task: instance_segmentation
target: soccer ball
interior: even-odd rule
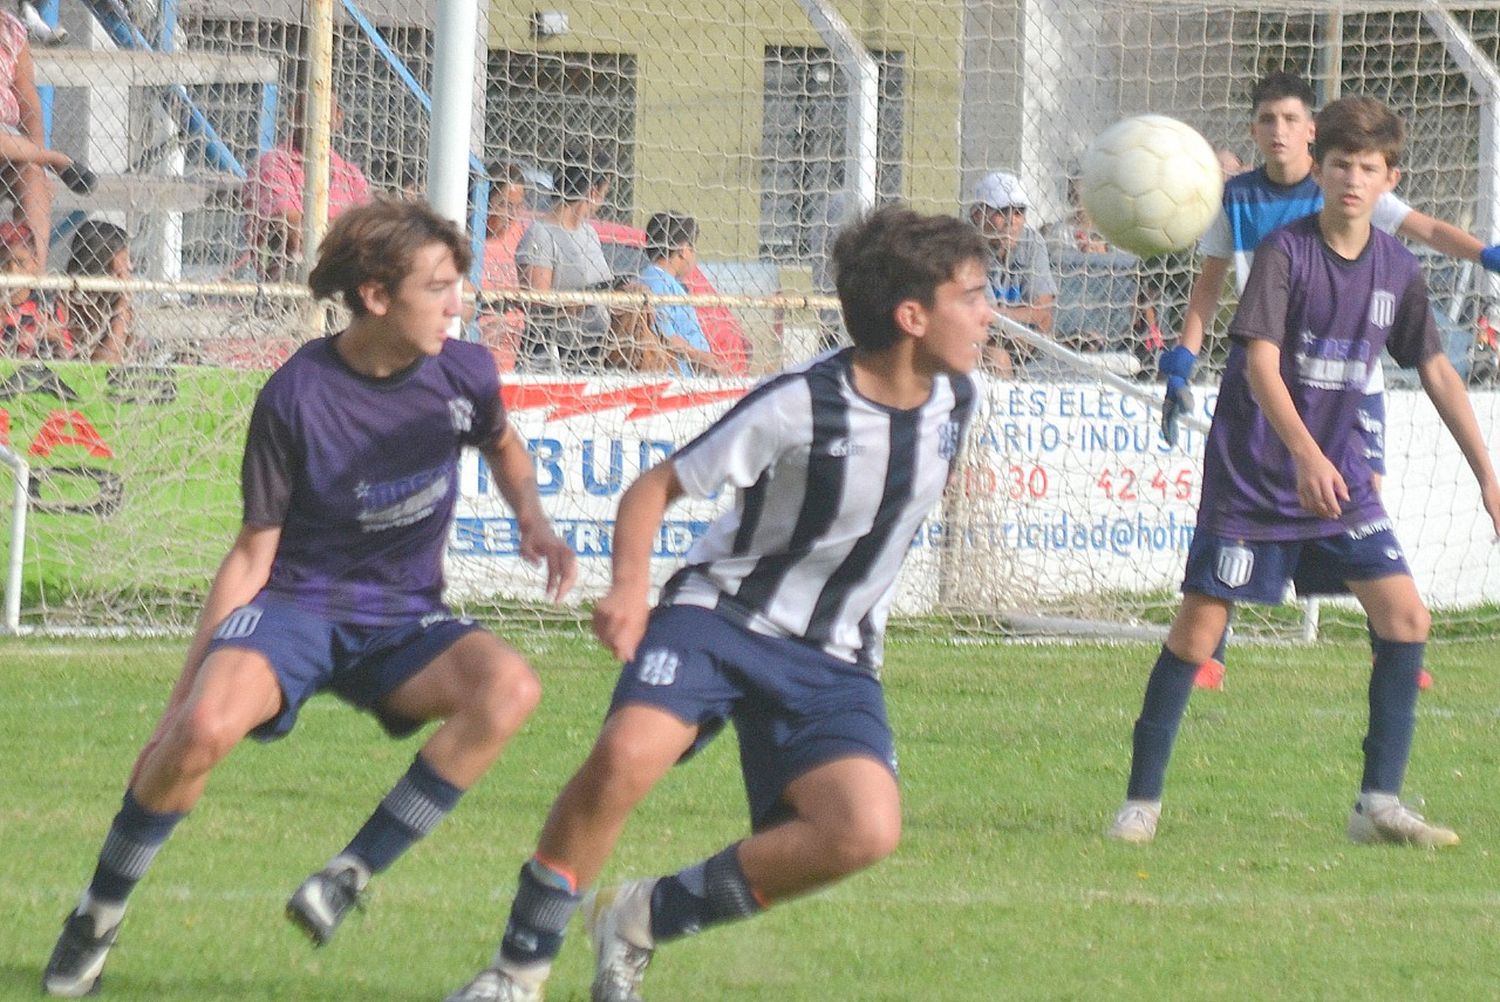
[[[1086,150],[1081,161],[1080,196],[1094,225],[1111,243],[1145,258],[1185,249],[1204,233],[1221,207],[1223,184],[1221,168],[1209,143],[1187,124],[1162,115],[1144,115],[1121,120],[1100,134]]]

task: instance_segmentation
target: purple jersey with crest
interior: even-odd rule
[[[442,559],[456,498],[460,446],[489,446],[505,428],[496,365],[483,345],[450,339],[437,356],[423,357],[403,372],[382,380],[354,372],[335,351],[337,336],[306,343],[269,379],[258,396],[251,419],[242,467],[245,525],[281,527],[281,535],[266,591],[326,618],[355,625],[386,626],[444,611]]]
[[[1257,249],[1250,276],[1229,331],[1233,340],[1206,448],[1199,527],[1219,535],[1266,541],[1315,539],[1335,535],[1386,518],[1356,423],[1370,372],[1386,349],[1402,367],[1412,368],[1442,350],[1417,260],[1395,238],[1376,229],[1356,260],[1341,259],[1323,242],[1316,214],[1271,232]],[[1280,370],[1303,423],[1346,482],[1350,495],[1340,520],[1323,519],[1304,510],[1297,500],[1295,467],[1292,458],[1252,396],[1246,370],[1246,343],[1267,340],[1280,346]]]

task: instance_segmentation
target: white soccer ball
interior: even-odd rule
[[[1119,121],[1095,138],[1081,158],[1080,194],[1086,211],[1098,231],[1112,243],[1144,258],[1186,249],[1204,233],[1221,207],[1223,181],[1221,168],[1209,143],[1189,125],[1163,115],[1143,115]]]

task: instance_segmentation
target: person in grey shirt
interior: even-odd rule
[[[607,175],[589,168],[570,165],[558,171],[556,181],[559,198],[550,210],[530,224],[515,252],[521,286],[538,291],[565,291],[607,288],[614,279],[596,231],[588,220],[605,200],[610,184]],[[526,347],[532,358],[552,358],[566,369],[601,362],[609,339],[610,314],[604,305],[555,306],[532,304],[528,309]]]
[[[976,184],[969,219],[985,239],[990,252],[986,270],[998,314],[1049,335],[1053,325],[1057,289],[1044,239],[1025,220],[1030,201],[1018,177],[1008,172],[997,171],[987,175]],[[1013,376],[1016,363],[1025,363],[1033,353],[1027,345],[1002,334],[996,334],[985,352],[988,365],[1002,378]]]

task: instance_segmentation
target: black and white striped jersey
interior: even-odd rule
[[[664,587],[660,603],[707,607],[758,633],[804,640],[843,660],[878,668],[883,656],[883,635],[897,574],[917,530],[940,497],[979,395],[977,377],[935,377],[928,402],[912,410],[896,410],[865,399],[854,389],[849,348],[773,377],[750,392],[717,422],[673,456],[674,471],[687,495],[705,499],[728,484],[738,490],[735,506],[715,520],[686,556],[687,564]]]

